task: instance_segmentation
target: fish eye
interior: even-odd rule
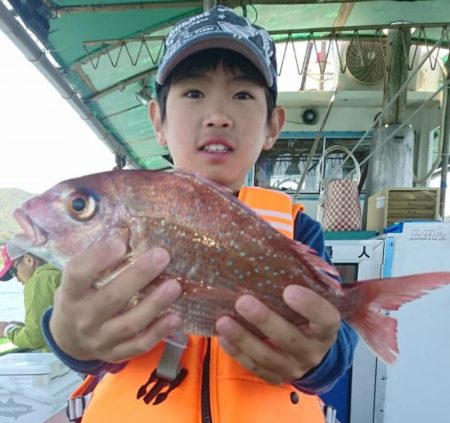
[[[66,199],[65,206],[70,216],[74,219],[80,221],[85,221],[93,217],[97,210],[97,203],[95,197],[86,192],[80,191],[75,191],[68,195]]]

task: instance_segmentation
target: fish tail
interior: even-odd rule
[[[358,332],[375,354],[387,363],[392,365],[396,360],[399,352],[397,340],[397,323],[396,319],[385,314],[380,310],[387,310],[391,311],[398,310],[402,305],[419,298],[427,293],[450,283],[450,272],[435,272],[383,279],[366,280],[347,286],[343,285],[347,295],[351,297],[355,296],[353,303],[358,304],[346,319]]]

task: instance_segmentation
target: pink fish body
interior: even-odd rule
[[[450,273],[431,273],[341,285],[336,281],[337,271],[305,245],[286,238],[239,201],[229,192],[213,183],[187,172],[156,172],[144,170],[121,170],[90,175],[62,182],[41,195],[31,199],[13,214],[26,233],[15,237],[26,249],[61,267],[71,258],[95,243],[115,235],[128,240],[129,252],[124,267],[135,256],[155,245],[169,250],[171,261],[162,277],[177,277],[183,284],[183,294],[170,309],[182,316],[185,332],[213,337],[215,320],[226,313],[248,326],[234,311],[234,303],[240,295],[248,293],[257,297],[275,311],[296,325],[306,322],[303,317],[289,308],[282,299],[282,291],[287,285],[296,284],[308,287],[331,302],[341,314],[360,334],[375,353],[386,362],[393,363],[398,353],[395,319],[384,314],[380,310],[396,310],[403,304],[420,297],[429,291],[450,283]]]

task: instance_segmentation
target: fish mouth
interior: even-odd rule
[[[46,243],[48,238],[47,234],[44,230],[34,223],[24,210],[20,209],[16,209],[13,214],[14,218],[23,230],[26,233],[16,235],[17,240],[24,241],[30,243],[34,246],[41,245]]]

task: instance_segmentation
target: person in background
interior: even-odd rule
[[[7,281],[15,277],[19,283],[24,285],[23,293],[24,297],[25,319],[24,323],[0,321],[0,334],[9,339],[14,344],[19,347],[32,350],[40,349],[44,352],[49,351],[41,330],[40,323],[43,312],[53,304],[55,292],[61,282],[61,271],[38,257],[22,249],[11,241],[1,248],[0,281]]]
[[[69,261],[64,267],[61,288],[57,294],[54,308],[45,312],[43,319],[44,333],[55,354],[76,371],[93,375],[106,373],[91,392],[96,378],[89,376],[74,394],[68,408],[72,421],[87,423],[110,422],[182,422],[262,423],[283,422],[324,423],[324,415],[317,395],[331,388],[351,364],[357,336],[347,322],[341,322],[339,312],[322,297],[299,285],[288,285],[282,294],[286,305],[306,318],[309,322],[298,329],[251,295],[243,295],[235,303],[235,310],[264,334],[264,341],[226,315],[216,321],[217,337],[177,336],[172,333],[180,327],[181,319],[175,314],[163,312],[182,294],[180,284],[174,279],[166,281],[133,308],[123,313],[123,308],[133,296],[164,271],[170,260],[167,251],[157,248],[149,250],[99,290],[93,288],[100,273],[122,261],[127,249],[126,241],[117,238],[91,247]],[[275,45],[267,32],[224,6],[217,7],[179,23],[166,36],[164,53],[157,74],[156,100],[149,102],[149,113],[157,141],[169,149],[176,168],[195,171],[239,195],[246,191],[243,182],[262,150],[270,149],[276,141],[285,121],[285,110],[277,104]],[[291,202],[286,212],[296,239],[310,246],[325,259],[323,233],[319,224],[303,213],[293,222]],[[92,395],[83,416],[80,411],[86,404],[89,391]],[[271,202],[274,212],[278,204]]]

